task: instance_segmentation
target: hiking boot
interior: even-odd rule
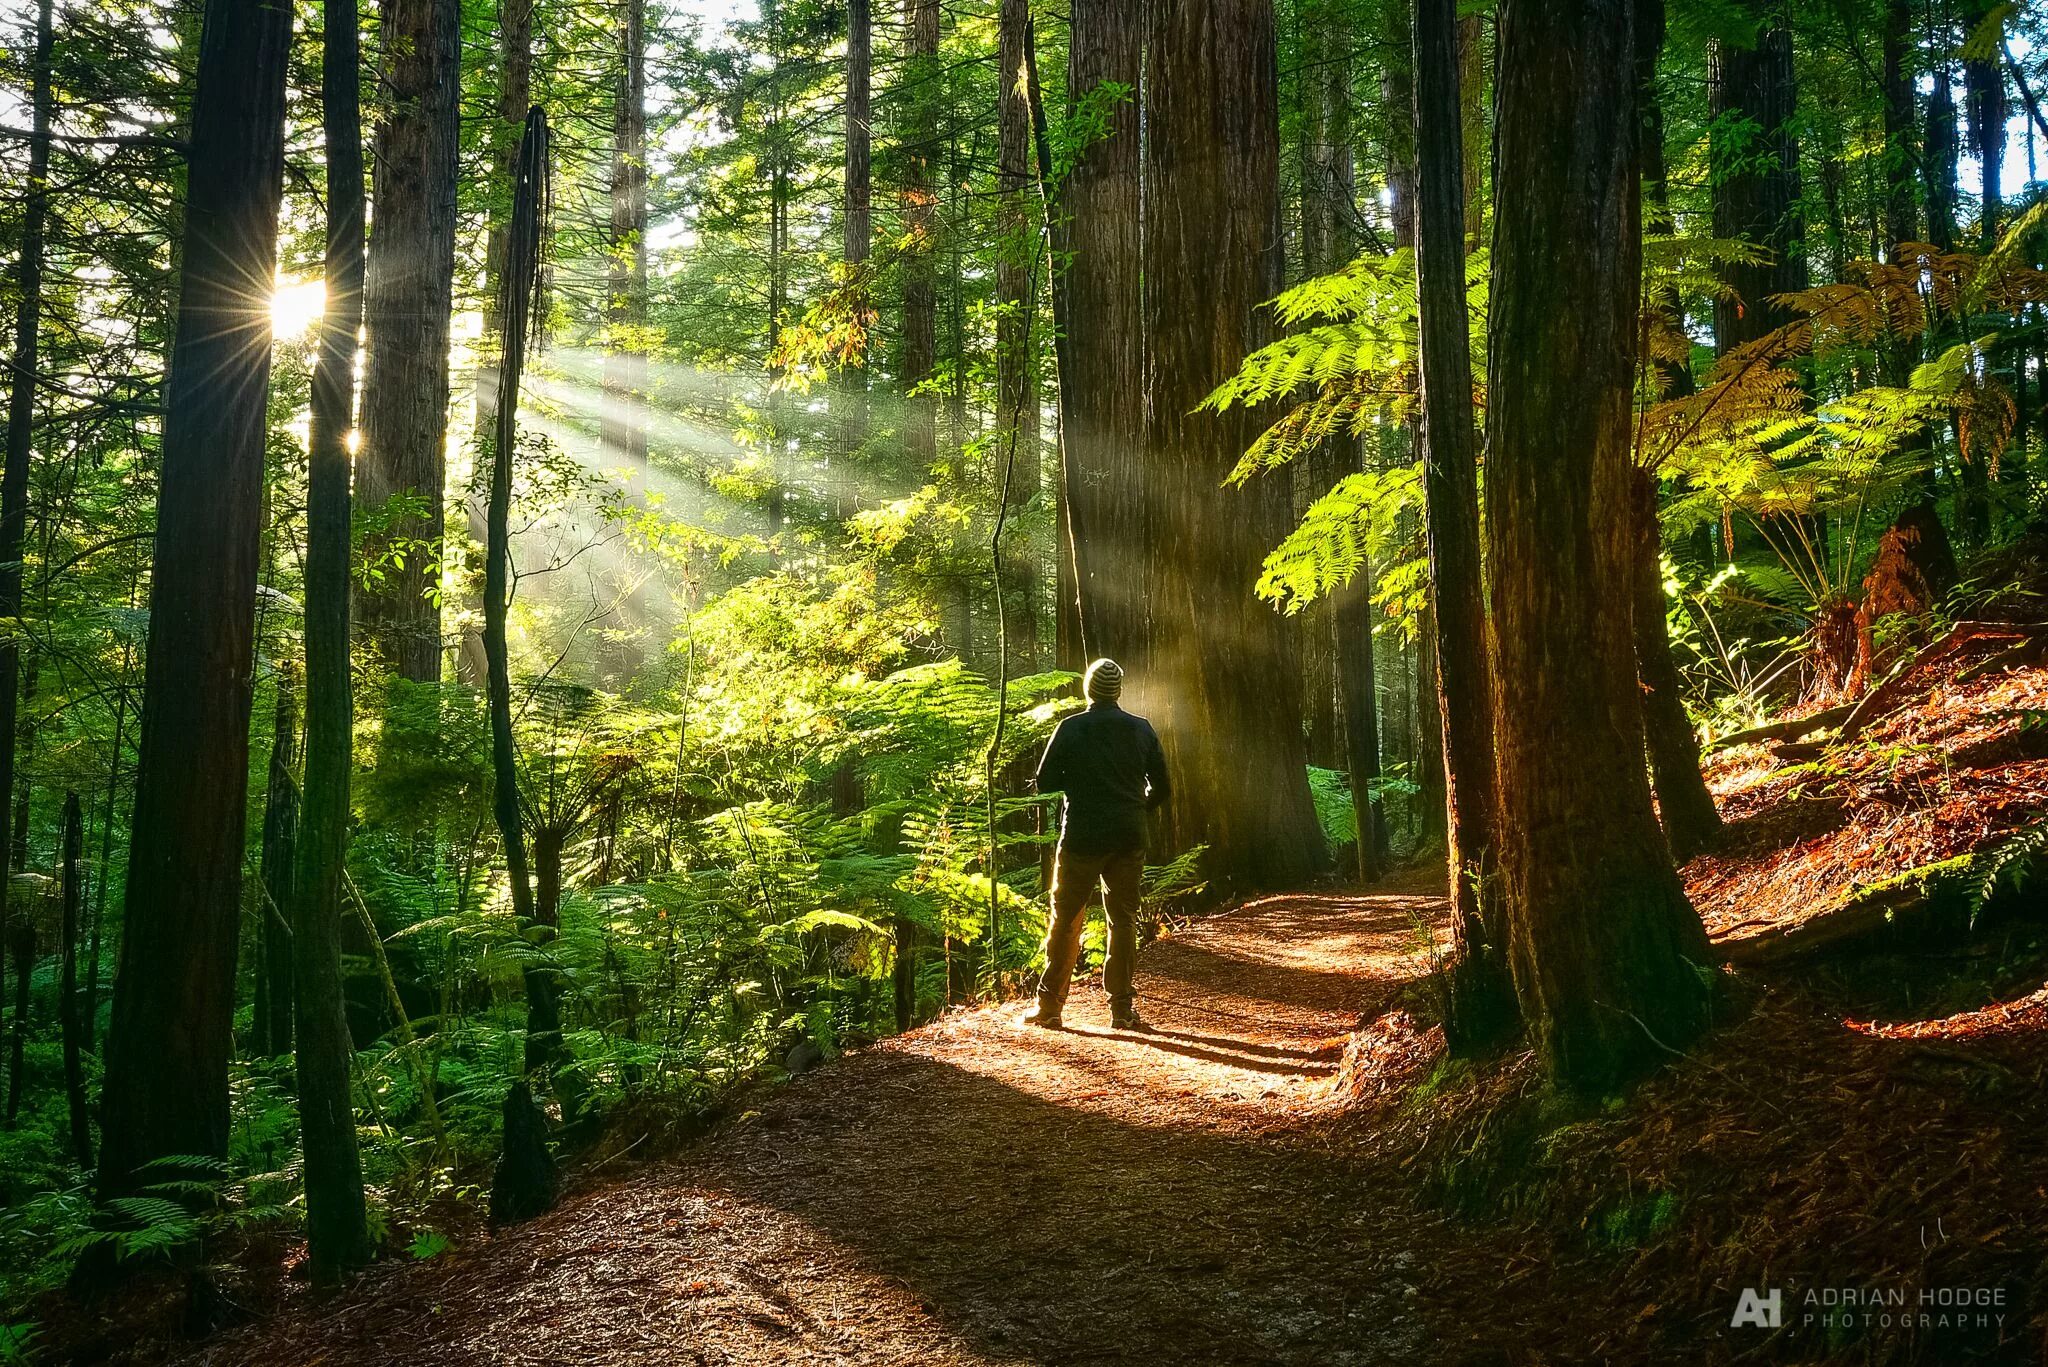
[[[1133,1005],[1124,1005],[1112,1009],[1111,1023],[1113,1029],[1137,1033],[1149,1032],[1151,1027],[1139,1014]]]
[[[1062,1011],[1058,1009],[1049,1009],[1041,1004],[1021,1017],[1021,1024],[1051,1030],[1063,1029]]]

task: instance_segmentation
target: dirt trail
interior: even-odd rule
[[[1416,924],[1440,909],[1430,879],[1367,897],[1277,896],[1201,922],[1145,951],[1138,988],[1153,1034],[1111,1032],[1100,992],[1077,990],[1059,1035],[1019,1026],[1020,1004],[958,1013],[807,1074],[682,1156],[574,1197],[546,1219],[418,1267],[382,1271],[340,1304],[301,1308],[211,1347],[206,1362],[781,1363],[1357,1363],[1435,1359],[1415,1302],[1417,1213],[1322,1136],[1347,1035],[1418,972]]]

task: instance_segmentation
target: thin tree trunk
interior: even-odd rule
[[[255,1033],[262,1052],[273,1058],[292,1052],[293,1024],[292,940],[284,919],[293,913],[296,847],[300,820],[297,763],[297,702],[287,679],[278,678],[273,740],[265,797],[259,871],[262,898],[255,911],[259,918],[258,1004]]]
[[[1981,178],[1979,250],[1988,253],[1996,244],[2003,217],[2002,171],[2007,139],[2008,105],[2001,49],[1995,45],[1984,55],[1967,57],[1962,64],[1972,149],[1978,160]],[[1989,0],[1973,0],[1965,9],[1965,26],[1973,33],[1994,7]]]
[[[32,105],[28,176],[21,220],[17,283],[19,291],[9,378],[9,399],[4,467],[0,467],[0,620],[12,622],[21,617],[24,545],[38,378],[44,243],[49,194],[48,172],[54,99],[52,90],[53,0],[39,0],[32,60]],[[0,795],[13,793],[15,778],[21,658],[18,634],[12,628],[0,635]],[[10,867],[0,865],[0,883]]]
[[[872,64],[871,0],[847,0],[848,28],[844,130],[845,151],[842,222],[842,259],[846,288],[853,293],[851,313],[865,332],[870,324],[873,304],[866,276],[872,241],[872,153],[871,96]],[[869,435],[868,356],[858,365],[843,365],[837,373],[834,394],[839,420],[839,472],[834,484],[834,514],[845,519],[860,507],[858,465]]]
[[[904,444],[914,472],[922,479],[937,460],[936,398],[932,394],[910,395],[910,391],[929,382],[936,366],[937,291],[934,253],[938,223],[936,194],[929,162],[938,136],[936,118],[940,16],[940,0],[903,0],[904,19],[909,31],[901,80],[906,110],[902,127],[903,161],[902,213],[905,242],[903,269],[901,383],[904,393]]]
[[[645,56],[645,0],[624,0],[623,51],[615,99],[613,156],[610,189],[610,231],[606,313],[611,332],[605,353],[602,440],[611,457],[636,467],[647,461],[646,397],[647,359],[641,336],[647,321],[647,180]]]
[[[497,423],[490,450],[491,468],[486,516],[483,643],[487,659],[487,690],[494,785],[494,814],[501,835],[515,920],[522,933],[531,933],[536,923],[519,791],[517,746],[513,730],[507,621],[512,583],[510,536],[511,466],[515,457],[519,387],[541,279],[541,205],[546,201],[549,131],[545,113],[536,107],[529,113],[519,155],[499,309],[501,331]],[[560,1043],[552,974],[530,968],[524,975],[529,1015],[524,1062],[528,1072],[542,1072],[554,1062]]]
[[[1000,0],[998,28],[998,155],[997,332],[996,343],[998,419],[993,447],[998,483],[1004,464],[1014,458],[1013,478],[1007,482],[1006,516],[1013,517],[1037,496],[1041,479],[1038,413],[1032,351],[1031,311],[1036,307],[1032,264],[1041,251],[1026,197],[1032,178],[1032,137],[1028,55],[1030,0]],[[1014,625],[1009,644],[1027,674],[1035,672],[1038,660],[1040,579],[1038,553],[1027,538],[1017,540],[1020,549],[1007,556],[996,587],[1000,609],[1007,579],[1013,584],[1007,591],[1020,605],[1001,619]]]
[[[1256,421],[1237,408],[1221,415],[1195,411],[1213,384],[1272,336],[1268,302],[1284,280],[1279,184],[1278,84],[1272,0],[1162,0],[1149,11],[1145,98],[1147,200],[1144,213],[1146,466],[1153,518],[1147,590],[1153,630],[1127,690],[1137,708],[1153,712],[1176,780],[1170,815],[1175,848],[1208,845],[1206,867],[1220,890],[1295,886],[1325,865],[1325,850],[1307,785],[1298,670],[1284,621],[1250,591],[1262,557],[1283,533],[1288,507],[1284,484],[1263,479],[1237,491],[1220,486],[1257,433]]]
[[[1507,935],[1495,861],[1491,669],[1487,650],[1474,410],[1465,274],[1464,176],[1454,0],[1416,0],[1414,27],[1417,210],[1416,261],[1420,317],[1418,362],[1426,521],[1438,710],[1443,720],[1442,756],[1453,919],[1453,957],[1448,969],[1445,1026],[1447,1040],[1462,1051],[1487,1047],[1511,1031],[1517,1016],[1506,966]]]
[[[1632,502],[1635,532],[1632,544],[1633,629],[1651,771],[1662,825],[1674,854],[1681,862],[1714,846],[1722,825],[1700,769],[1698,740],[1684,706],[1682,680],[1672,655],[1667,627],[1655,474],[1635,467]],[[1670,235],[1676,230],[1668,205],[1667,173],[1663,147],[1664,128],[1657,74],[1666,28],[1664,0],[1636,0],[1636,83],[1641,180],[1650,202],[1644,228],[1651,234]],[[1662,394],[1674,398],[1693,392],[1692,372],[1681,362],[1659,365]],[[1683,304],[1673,289],[1650,304],[1668,315],[1674,326],[1683,327]]]
[[[24,1095],[25,1049],[32,1003],[31,984],[37,949],[37,940],[31,892],[9,887],[6,896],[5,947],[14,972],[14,994],[9,1045],[9,1069],[4,1122],[11,1130],[17,1123]]]
[[[331,1279],[369,1260],[370,1245],[351,1089],[353,1047],[346,1015],[341,960],[342,901],[350,814],[353,706],[350,651],[352,464],[347,440],[353,411],[354,369],[364,305],[365,265],[358,10],[356,0],[327,0],[322,62],[323,121],[327,161],[326,301],[314,374],[310,423],[305,571],[306,759],[292,895],[278,904],[290,908],[296,1064],[304,1161],[309,1257],[316,1278]]]
[[[419,540],[358,605],[382,656],[399,677],[421,682],[438,682],[442,655],[438,606],[432,597],[444,524],[445,454],[457,213],[461,0],[384,0],[382,34],[388,115],[377,129],[373,181],[376,216],[365,294],[367,356],[356,496],[366,513],[386,509],[395,496],[413,501],[415,515],[393,516],[382,530],[386,539]]]
[[[1900,243],[1917,239],[1915,182],[1916,148],[1910,0],[1883,0],[1881,43],[1884,154],[1883,158],[1885,255],[1892,258]]]
[[[1632,0],[1505,0],[1501,14],[1496,220],[1489,338],[1487,526],[1492,587],[1498,855],[1508,906],[1510,956],[1521,1010],[1551,1076],[1575,1090],[1602,1092],[1689,1042],[1708,1022],[1707,939],[1678,879],[1651,806],[1629,616],[1611,605],[1628,602],[1630,413],[1640,281]],[[1556,383],[1562,365],[1575,382]]]
[[[83,818],[77,793],[67,791],[63,812],[61,880],[61,955],[59,1016],[72,1154],[80,1170],[90,1170],[94,1159],[82,1055],[83,1045],[78,992],[77,951],[81,927]]]
[[[191,127],[179,309],[165,393],[160,487],[139,757],[120,953],[103,1095],[99,1193],[103,1200],[133,1191],[143,1164],[167,1155],[225,1156],[229,1135],[228,1076],[240,910],[256,585],[261,543],[270,349],[270,313],[248,284],[273,279],[283,164],[285,91],[292,12],[263,0],[208,0]]]
[[[1927,241],[1942,252],[1954,251],[1956,245],[1958,184],[1957,165],[1959,150],[1956,111],[1949,69],[1945,62],[1937,62],[1931,76],[1931,89],[1926,108],[1927,129],[1924,142],[1923,171],[1926,182]]]

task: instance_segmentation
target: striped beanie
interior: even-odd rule
[[[1102,658],[1096,660],[1087,667],[1083,682],[1084,695],[1091,701],[1102,702],[1114,702],[1119,698],[1124,678],[1124,671],[1114,660]]]

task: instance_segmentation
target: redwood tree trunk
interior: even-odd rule
[[[1239,408],[1222,415],[1195,411],[1211,387],[1270,337],[1269,301],[1282,284],[1276,57],[1272,0],[1159,0],[1149,11],[1145,98],[1146,143],[1145,456],[1153,520],[1148,588],[1152,631],[1126,691],[1137,710],[1154,715],[1176,781],[1170,817],[1175,847],[1209,846],[1208,871],[1224,890],[1294,886],[1323,866],[1325,853],[1307,784],[1298,669],[1282,618],[1251,593],[1263,555],[1285,532],[1286,486],[1267,479],[1238,491],[1220,484],[1256,435],[1257,423]]]
[[[353,377],[364,290],[364,207],[357,0],[327,0],[321,84],[327,163],[326,297],[311,399],[305,572],[306,762],[290,911],[297,1077],[305,1174],[309,1259],[315,1277],[326,1280],[368,1261],[370,1246],[351,1088],[353,1048],[345,1011],[341,956],[341,911],[349,824],[353,713],[350,647],[352,463],[347,443],[353,409]]]
[[[1791,320],[1792,315],[1771,296],[1804,288],[1808,281],[1803,257],[1798,254],[1804,230],[1799,211],[1798,145],[1794,125],[1797,101],[1791,31],[1771,23],[1771,0],[1749,0],[1750,11],[1760,26],[1753,47],[1717,42],[1710,55],[1710,106],[1718,131],[1712,151],[1715,168],[1712,218],[1714,237],[1746,239],[1771,253],[1763,264],[1725,264],[1720,272],[1735,296],[1714,301],[1716,347],[1723,350],[1753,339]]]
[[[1465,272],[1464,169],[1454,0],[1417,0],[1414,23],[1417,208],[1416,265],[1418,279],[1420,410],[1438,710],[1443,720],[1443,771],[1453,919],[1453,951],[1445,1010],[1446,1038],[1458,1049],[1482,1049],[1512,1030],[1517,1015],[1506,964],[1507,932],[1495,865],[1491,672],[1487,651],[1475,426]]]
[[[1060,285],[1067,307],[1062,378],[1063,501],[1075,566],[1079,646],[1072,663],[1084,665],[1087,655],[1138,659],[1145,651],[1150,614],[1142,577],[1152,521],[1143,483],[1144,402],[1142,384],[1145,333],[1141,289],[1139,78],[1144,28],[1143,6],[1116,0],[1073,0],[1068,95],[1076,103],[1112,85],[1123,93],[1108,106],[1105,135],[1082,152],[1063,187],[1071,258]]]
[[[1497,848],[1508,908],[1510,959],[1523,1014],[1551,1076],[1577,1090],[1605,1090],[1694,1038],[1708,1022],[1707,938],[1681,887],[1651,805],[1629,617],[1613,605],[1628,602],[1630,408],[1640,282],[1640,213],[1635,145],[1632,0],[1508,0],[1502,5],[1494,274],[1489,336],[1488,527],[1496,724]]]
[[[420,515],[395,518],[383,529],[392,537],[425,540],[362,597],[361,612],[385,661],[399,677],[424,682],[439,680],[441,656],[439,609],[430,597],[442,532],[458,174],[461,0],[383,0],[383,74],[389,112],[376,134],[373,183],[376,214],[365,300],[368,346],[357,493],[366,511],[382,510],[394,495],[418,501]]]
[[[260,0],[208,0],[192,115],[179,310],[165,393],[159,502],[138,768],[125,896],[124,927],[107,1049],[99,1191],[103,1199],[133,1191],[143,1164],[167,1155],[225,1156],[229,1135],[228,1079],[245,826],[255,596],[263,516],[267,392],[271,355],[269,310],[248,285],[273,279],[283,163],[285,88],[292,11]]]
[[[1884,0],[1881,40],[1884,158],[1884,225],[1886,256],[1894,255],[1900,243],[1917,238],[1915,180],[1916,148],[1910,0]]]

